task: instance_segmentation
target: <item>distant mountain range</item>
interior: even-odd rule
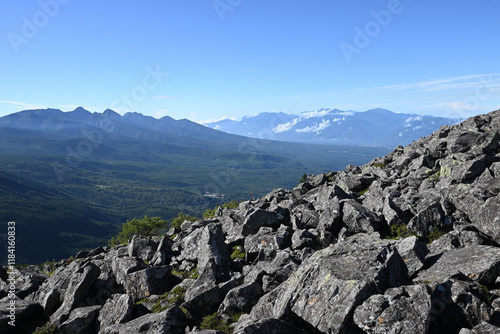
[[[246,116],[239,120],[227,119],[215,122],[205,123],[208,127],[233,134],[258,138],[266,138],[275,140],[295,142],[327,144],[393,146],[409,144],[413,141],[430,134],[443,125],[449,125],[457,123],[462,119],[457,119],[410,114],[396,113],[383,109],[374,109],[363,112],[347,111],[324,108],[316,111],[304,112],[298,115],[282,113],[262,113],[252,116]]]
[[[101,113],[92,113],[80,107],[67,113],[57,109],[25,110],[0,118],[0,249],[4,249],[3,231],[7,231],[6,222],[16,221],[18,233],[19,261],[36,262],[75,255],[76,249],[91,248],[106,242],[127,219],[158,216],[168,219],[177,216],[178,211],[199,217],[205,210],[230,200],[244,200],[263,195],[275,188],[294,188],[303,173],[317,173],[342,169],[348,164],[361,164],[389,152],[388,148],[376,148],[317,145],[254,139],[218,131],[187,120],[175,120],[167,116],[159,119],[136,113],[128,113],[122,116],[109,109]]]

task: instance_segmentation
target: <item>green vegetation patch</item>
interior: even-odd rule
[[[233,253],[232,251],[231,258],[232,260],[239,259],[245,259],[246,255],[244,251],[242,250],[242,246],[234,246],[233,249]]]
[[[147,236],[151,236],[158,235],[161,230],[167,226],[167,222],[159,217],[145,217],[141,219],[133,219],[128,221],[122,225],[122,231],[115,237],[111,238],[110,243],[111,247],[127,243],[129,239],[136,235]]]

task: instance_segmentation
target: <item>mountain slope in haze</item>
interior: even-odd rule
[[[457,123],[459,119],[396,113],[383,109],[375,109],[362,112],[346,111],[325,108],[316,111],[306,112],[296,115],[281,113],[263,113],[253,116],[246,116],[239,120],[227,119],[215,122],[207,123],[205,125],[214,129],[244,136],[270,138],[283,141],[330,144],[390,146],[405,145],[417,139],[428,135],[443,125],[449,125]]]
[[[17,263],[40,263],[46,260],[59,258],[61,254],[73,254],[80,249],[106,243],[105,237],[116,230],[115,226],[110,223],[111,219],[105,214],[76,201],[72,198],[60,191],[49,188],[42,184],[0,171],[0,225],[3,231],[7,231],[7,222],[12,221],[16,222],[16,253]],[[3,233],[0,242],[0,249],[6,249],[6,239]]]
[[[0,193],[0,201],[8,202],[15,198],[19,202],[0,209],[1,223],[13,220],[22,225],[27,221],[31,224],[35,222],[52,232],[39,240],[46,247],[27,248],[26,252],[48,259],[75,255],[63,247],[57,249],[62,252],[58,257],[44,251],[56,244],[85,244],[97,246],[117,232],[111,228],[100,228],[105,223],[117,228],[128,219],[157,216],[167,219],[177,216],[178,211],[199,217],[205,210],[230,200],[243,200],[262,195],[275,188],[294,187],[303,173],[314,173],[342,169],[348,164],[360,164],[387,153],[388,149],[377,149],[361,147],[327,146],[281,142],[248,138],[222,132],[185,120],[175,120],[169,117],[157,119],[136,113],[128,113],[122,116],[109,109],[101,113],[91,113],[80,107],[70,113],[55,109],[26,110],[0,118],[0,171],[16,176],[28,183],[34,182],[60,195],[41,198],[34,210],[22,210],[28,203],[29,195],[17,196],[12,189]],[[74,232],[70,215],[59,215],[63,212],[81,212],[85,227]],[[36,234],[20,233],[18,237],[34,247]]]

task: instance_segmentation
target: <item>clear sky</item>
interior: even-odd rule
[[[136,111],[157,117],[166,115],[200,121],[275,111],[297,113],[326,107],[360,111],[380,107],[399,112],[464,117],[500,108],[500,0],[435,1],[425,0],[315,0],[152,0],[146,1],[72,0],[2,1],[0,9],[0,116],[25,109],[47,107],[71,110],[80,105],[93,112],[111,108],[119,112]]]

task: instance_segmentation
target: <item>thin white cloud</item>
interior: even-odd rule
[[[21,102],[16,101],[12,101],[2,100],[0,103],[8,104],[17,106],[18,107],[27,108],[38,109],[42,109],[47,108],[45,107],[47,106],[34,104]]]
[[[481,87],[500,88],[500,73],[494,73],[492,74],[478,74],[438,79],[433,79],[414,83],[390,85],[370,88],[370,89],[389,90],[411,90],[428,91],[447,90],[464,89]]]

